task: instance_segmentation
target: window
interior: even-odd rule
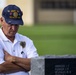
[[[40,1],[40,8],[43,9],[76,9],[76,0],[44,0]]]

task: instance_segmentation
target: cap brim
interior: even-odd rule
[[[22,19],[5,19],[6,23],[10,24],[14,24],[17,25],[15,24],[19,25],[23,25],[24,24]]]

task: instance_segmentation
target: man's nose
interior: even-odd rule
[[[14,25],[12,25],[12,29],[15,30],[18,28]]]

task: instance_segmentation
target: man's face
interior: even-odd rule
[[[19,28],[19,25],[12,25],[14,24],[10,25],[12,24],[7,24],[5,20],[2,18],[1,19],[2,29],[5,35],[9,37],[11,37],[15,36],[15,35],[17,32]]]

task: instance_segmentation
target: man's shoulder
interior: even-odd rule
[[[32,40],[28,37],[24,35],[17,33],[17,37],[21,40],[30,41],[31,43]]]

